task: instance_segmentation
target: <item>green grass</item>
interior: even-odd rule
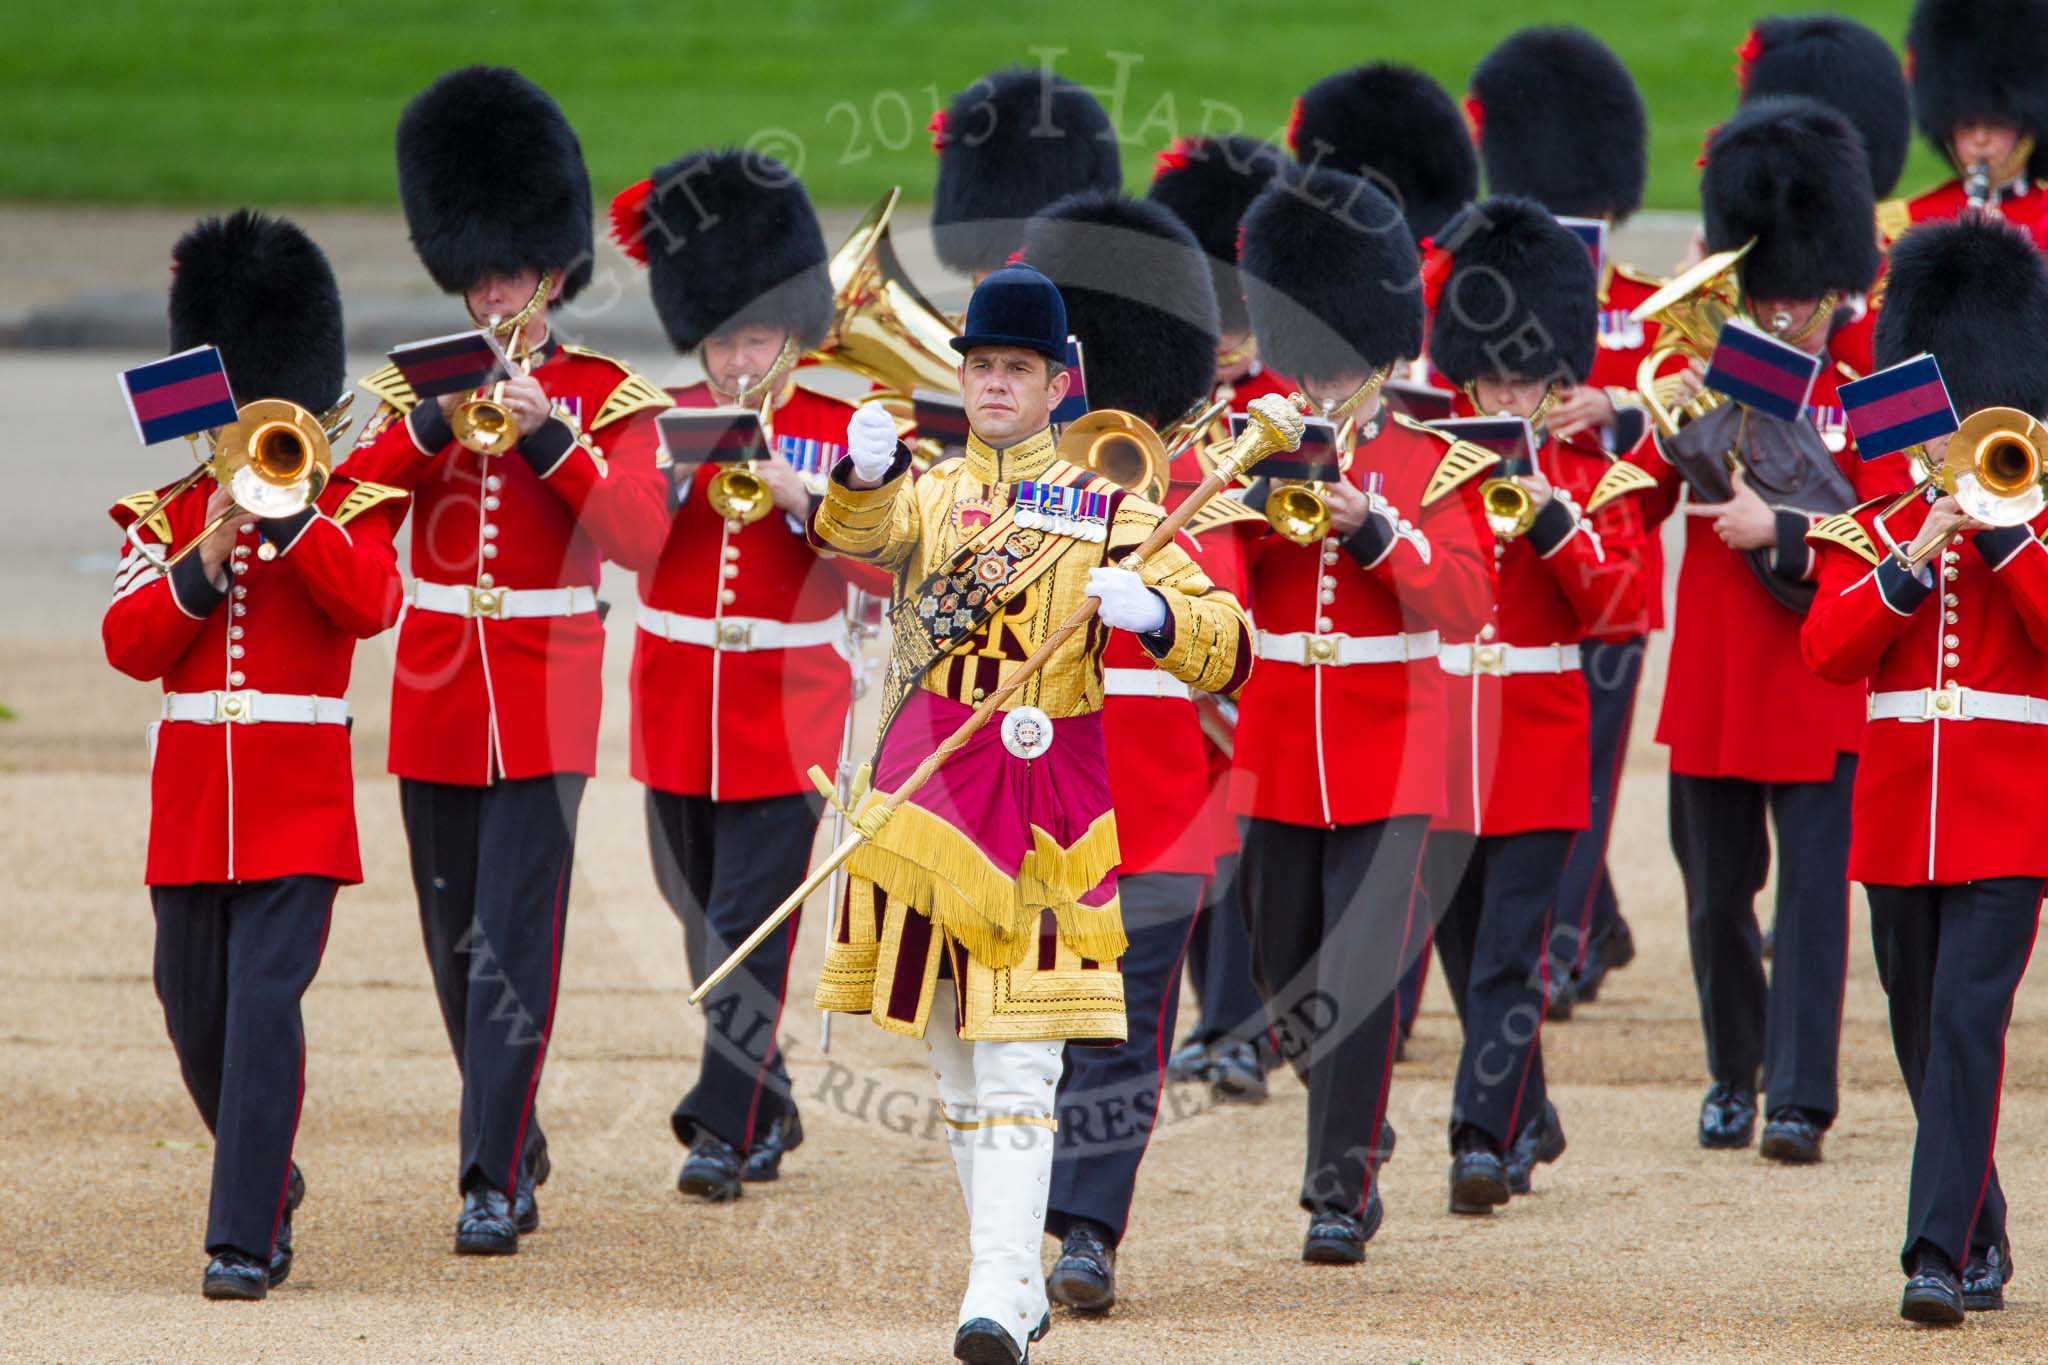
[[[1650,101],[1653,130],[1651,206],[1691,207],[1702,132],[1725,117],[1735,97],[1731,55],[1754,15],[1747,7],[1703,0],[1547,0],[1340,3],[1336,0],[1247,0],[1225,7],[1194,0],[1052,0],[1012,5],[754,0],[735,5],[639,0],[561,0],[432,7],[385,0],[319,5],[283,0],[219,0],[205,7],[165,0],[113,0],[99,5],[13,0],[13,38],[0,48],[0,198],[205,204],[393,201],[392,131],[403,101],[444,68],[479,60],[515,64],[556,94],[583,137],[599,199],[695,145],[750,142],[797,160],[815,198],[835,203],[863,202],[896,183],[923,199],[933,174],[926,124],[936,102],[998,64],[1039,61],[1033,47],[1059,47],[1055,68],[1095,88],[1123,87],[1116,115],[1132,185],[1149,177],[1151,155],[1176,133],[1231,128],[1278,136],[1294,95],[1322,73],[1359,62],[1390,57],[1423,67],[1461,96],[1470,68],[1493,42],[1524,23],[1570,20],[1599,32],[1629,62]],[[1835,4],[1898,40],[1908,0]],[[1901,188],[1930,185],[1941,173],[1933,154],[1918,146]]]

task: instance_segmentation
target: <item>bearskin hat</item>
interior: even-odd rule
[[[1218,317],[1208,264],[1192,231],[1164,206],[1115,192],[1089,191],[1064,198],[1028,220],[1021,258],[1053,281],[1065,303],[1069,331],[1081,341],[1090,406],[1128,410],[1158,427],[1179,417],[1209,392],[1214,380]]]
[[[1911,127],[1910,102],[1903,68],[1889,44],[1871,28],[1844,16],[1824,13],[1792,17],[1769,17],[1758,22],[1739,52],[1738,74],[1744,100],[1783,95],[1808,95],[1843,113],[1862,136],[1876,198],[1887,198],[1896,186],[1906,160]]]
[[[1535,200],[1499,196],[1474,205],[1447,225],[1433,250],[1449,257],[1431,317],[1430,360],[1446,379],[1461,385],[1480,379],[1520,379],[1580,383],[1590,374],[1596,349],[1597,283],[1587,246]]]
[[[1417,243],[1433,235],[1454,213],[1477,197],[1479,186],[1478,156],[1457,103],[1438,83],[1419,71],[1387,62],[1357,67],[1322,78],[1297,99],[1288,135],[1289,148],[1304,165],[1331,167],[1363,178],[1398,203]]]
[[[934,250],[945,267],[964,274],[990,271],[1003,265],[1022,240],[1025,220],[1061,197],[1089,190],[1115,191],[1123,185],[1120,152],[1112,121],[1095,96],[1075,82],[1040,68],[1012,67],[993,72],[956,94],[931,125],[939,161],[931,218]]]
[[[545,91],[511,68],[474,66],[444,74],[408,104],[397,126],[397,160],[400,197],[414,247],[437,285],[449,293],[462,293],[488,274],[511,274],[527,268],[565,271],[561,299],[570,301],[590,281],[593,265],[592,197],[580,143],[560,108]]]
[[[1707,249],[1715,252],[1737,248],[1755,237],[1756,244],[1739,267],[1742,290],[1753,299],[1816,299],[1829,292],[1856,293],[1869,289],[1881,264],[1873,224],[1875,206],[1861,140],[1844,114],[1809,97],[1781,96],[1749,100],[1710,137],[1700,186]]]
[[[1580,28],[1530,27],[1511,36],[1488,53],[1473,73],[1466,110],[1484,167],[1488,193],[1533,198],[1557,214],[1622,221],[1640,206],[1647,174],[1647,117],[1642,97],[1629,71],[1610,49]]]
[[[1156,158],[1154,179],[1146,197],[1168,208],[1188,226],[1209,258],[1222,331],[1241,334],[1250,326],[1236,263],[1241,218],[1261,191],[1277,179],[1290,179],[1298,166],[1287,153],[1269,143],[1242,135],[1181,138]]]
[[[1296,184],[1271,184],[1244,215],[1240,265],[1251,322],[1265,363],[1283,374],[1315,380],[1359,374],[1420,355],[1424,332],[1418,253],[1403,216],[1389,197],[1359,178],[1324,166],[1305,171]]]
[[[1885,304],[1878,316],[1874,350],[1879,366],[1894,365],[1924,352],[1934,355],[1959,416],[1989,407],[2010,406],[2038,416],[2048,411],[2048,264],[2023,231],[1998,219],[1972,215],[1961,220],[1929,223],[1912,229],[1892,245]]]
[[[2048,0],[1919,0],[1908,23],[1907,48],[1914,113],[1920,130],[1946,161],[1952,159],[1951,142],[1955,127],[1968,121],[2010,121],[2038,141],[2027,171],[2034,178],[2048,176],[2048,27]]]
[[[827,254],[817,215],[801,182],[779,160],[748,149],[697,150],[665,165],[613,199],[613,233],[629,256],[647,265],[655,308],[675,348],[688,353],[717,332],[754,323],[789,332],[806,351],[822,343],[833,321],[834,294],[827,272]]]
[[[343,317],[339,290],[327,256],[296,225],[243,208],[227,217],[202,219],[175,244],[168,310],[171,352],[207,345],[218,347],[238,404],[266,398],[286,399],[318,415],[339,400],[346,383]]]

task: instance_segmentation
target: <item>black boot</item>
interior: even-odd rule
[[[1166,1065],[1166,1080],[1170,1083],[1184,1084],[1208,1081],[1211,1077],[1210,1047],[1206,1041],[1189,1041],[1171,1054]]]
[[[1302,1260],[1315,1264],[1348,1265],[1363,1263],[1365,1257],[1365,1244],[1377,1227],[1378,1219],[1374,1217],[1370,1228],[1367,1220],[1339,1210],[1326,1210],[1313,1214],[1304,1242]],[[1369,1214],[1377,1202],[1377,1192],[1368,1201]]]
[[[301,1172],[294,1161],[291,1169],[284,1212],[279,1225],[268,1266],[268,1284],[270,1288],[277,1288],[289,1277],[293,1262],[292,1218],[305,1196],[305,1183]]]
[[[1047,1278],[1047,1293],[1053,1301],[1079,1312],[1099,1314],[1108,1311],[1115,1303],[1115,1252],[1110,1228],[1090,1220],[1077,1218],[1073,1220],[1063,1240],[1061,1254]]]
[[[544,1145],[536,1150],[530,1149],[527,1167],[514,1203],[514,1220],[517,1231],[523,1236],[537,1232],[542,1224],[537,1201],[537,1187],[546,1182],[551,1172],[551,1161]]]
[[[682,1165],[678,1179],[678,1190],[714,1203],[729,1202],[742,1194],[741,1156],[731,1145],[700,1128],[691,1149],[691,1154]]]
[[[1221,1102],[1260,1103],[1268,1097],[1268,1082],[1256,1047],[1247,1041],[1229,1040],[1218,1045],[1210,1051],[1208,1075],[1213,1095]]]
[[[266,1297],[270,1281],[267,1266],[254,1258],[229,1250],[213,1257],[205,1271],[202,1284],[203,1295],[208,1299],[259,1301]]]
[[[773,1182],[779,1178],[779,1166],[784,1155],[801,1145],[804,1136],[799,1117],[793,1111],[774,1119],[748,1150],[742,1172],[742,1180],[749,1183]]]
[[[458,1255],[513,1255],[518,1251],[519,1236],[510,1202],[502,1192],[480,1181],[466,1192],[457,1228],[456,1251]]]
[[[1944,1255],[1922,1242],[1898,1309],[1902,1318],[1927,1325],[1950,1326],[1963,1323],[1965,1314],[1961,1283],[1956,1271]]]
[[[1962,1276],[1962,1292],[1964,1307],[1969,1311],[1995,1311],[2004,1309],[2004,1285],[2011,1280],[2014,1270],[2009,1239],[2002,1239],[1997,1246],[1973,1252],[1965,1265]]]
[[[1553,1164],[1566,1151],[1566,1141],[1561,1122],[1553,1105],[1546,1101],[1543,1111],[1526,1125],[1506,1155],[1505,1168],[1511,1194],[1528,1194],[1531,1189],[1531,1180],[1534,1164]]]
[[[1505,1164],[1497,1143],[1489,1136],[1470,1126],[1462,1126],[1454,1140],[1454,1154],[1450,1172],[1449,1211],[1455,1214],[1488,1215],[1497,1206],[1507,1204],[1510,1194]]]
[[[1787,1108],[1771,1115],[1765,1125],[1759,1147],[1761,1157],[1787,1164],[1816,1164],[1822,1160],[1823,1126],[1806,1112],[1795,1108]]]
[[[954,1358],[969,1365],[1022,1365],[1027,1357],[1027,1349],[1021,1349],[1003,1326],[989,1318],[975,1318],[957,1328],[954,1350]]]
[[[1756,1115],[1756,1099],[1753,1091],[1742,1090],[1724,1082],[1715,1082],[1703,1101],[1698,1122],[1698,1139],[1702,1147],[1712,1149],[1737,1149],[1747,1147],[1753,1139]]]

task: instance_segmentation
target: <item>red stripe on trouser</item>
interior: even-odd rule
[[[1501,1136],[1503,1147],[1511,1148],[1520,1131],[1519,1118],[1528,1078],[1539,1049],[1543,1018],[1545,1014],[1544,1004],[1548,998],[1549,968],[1550,957],[1547,949],[1539,953],[1539,976],[1541,988],[1536,1016],[1535,1032],[1527,1047],[1513,1102],[1509,1113],[1506,1133]],[[1551,924],[1551,916],[1546,912],[1538,942],[1547,946]]]
[[[2001,1032],[2001,1054],[1999,1078],[1994,1090],[1992,1115],[1987,1135],[1987,1151],[1978,1195],[1965,1228],[1963,1255],[1967,1259],[1977,1223],[1981,1215],[1995,1163],[1995,1149],[2002,1098],[2002,1091],[2013,1002],[2009,998],[2006,1012],[2005,1025]],[[2017,979],[2024,980],[2026,968],[2038,938],[2039,918],[2037,914],[2034,934],[2030,939],[2028,950]]]
[[[302,1112],[305,1089],[306,1050],[302,1023],[297,1097],[295,1101],[291,1143],[287,1149],[286,1169],[274,1215],[269,1247],[265,1255],[274,1254],[277,1234],[284,1218],[289,1197],[293,1164],[292,1150],[295,1146],[296,1132]],[[338,883],[330,895],[330,901],[316,958],[315,977],[322,962],[331,929],[334,898],[339,888]]]
[[[517,1194],[524,1149],[524,1136],[529,1127],[539,1080],[551,1034],[553,1016],[558,996],[562,927],[568,865],[566,861],[558,877],[552,922],[550,987],[546,1016],[539,1031],[540,1035],[525,1102],[512,1149],[512,1163],[503,1189],[509,1197]]]
[[[751,1148],[760,1099],[769,1068],[770,1061],[776,1054],[776,1037],[786,1000],[786,992],[791,964],[796,947],[797,929],[801,916],[800,912],[790,917],[786,938],[784,970],[778,988],[777,1011],[772,1021],[768,1044],[763,1050],[762,1060],[757,1064],[754,1086],[748,1109],[748,1117],[741,1149],[742,1155]]]
[[[1399,982],[1403,971],[1396,971],[1390,987],[1389,1011],[1391,1020],[1385,1061],[1380,1083],[1377,1104],[1370,1130],[1368,1151],[1377,1149],[1379,1134],[1384,1125],[1392,1072],[1400,1036]],[[1404,916],[1403,937],[1397,963],[1405,963],[1413,925],[1422,847],[1422,840],[1417,840],[1416,869],[1411,873],[1410,891]],[[1377,1183],[1377,1167],[1369,1157],[1364,1163],[1366,1173],[1358,1213],[1363,1218],[1372,1193]]]

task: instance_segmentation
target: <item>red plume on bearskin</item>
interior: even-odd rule
[[[1762,39],[1758,31],[1753,28],[1747,35],[1744,42],[1734,50],[1737,60],[1733,69],[1739,89],[1747,90],[1753,65],[1763,53]]]
[[[1482,101],[1475,95],[1468,95],[1463,102],[1463,109],[1470,134],[1475,145],[1481,142],[1483,134],[1485,109]]]
[[[1421,279],[1425,313],[1431,317],[1436,313],[1442,292],[1454,267],[1454,258],[1451,251],[1436,244],[1433,239],[1426,239],[1422,244]]]
[[[935,109],[927,125],[927,131],[932,135],[931,146],[935,153],[943,151],[946,145],[948,120],[946,108]]]
[[[609,212],[612,236],[627,256],[642,266],[648,263],[645,241],[645,222],[646,202],[653,189],[652,179],[644,179],[621,191],[612,199]]]

